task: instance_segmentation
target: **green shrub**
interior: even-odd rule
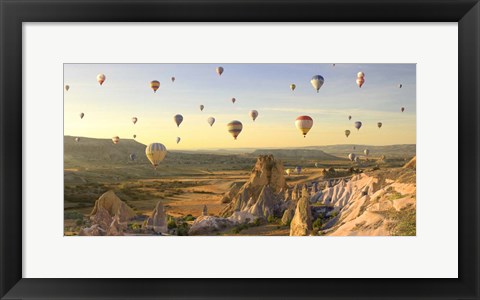
[[[191,214],[189,214],[183,218],[185,219],[183,220],[188,221],[194,221],[195,220],[195,216],[194,218]]]
[[[274,216],[273,215],[269,215],[267,219],[268,223],[274,223],[276,220]]]
[[[177,227],[177,226],[176,222],[174,218],[169,218],[167,225],[168,229],[178,228]]]
[[[321,218],[317,218],[313,223],[313,225],[312,223],[314,229],[319,229],[321,228],[323,224],[322,225],[322,220]]]
[[[77,219],[75,223],[78,227],[79,226],[83,225],[84,222],[83,219]]]

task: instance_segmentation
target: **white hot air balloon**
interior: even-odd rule
[[[207,120],[207,121],[210,126],[214,126],[213,125],[215,122],[215,118],[213,117],[209,117]]]
[[[310,81],[313,87],[317,92],[318,93],[320,88],[323,86],[324,82],[324,77],[320,75],[314,75]]]

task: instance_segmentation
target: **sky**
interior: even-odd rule
[[[316,146],[342,144],[387,145],[416,143],[416,64],[318,64],[219,64],[64,64],[64,85],[69,85],[69,91],[64,91],[64,134],[83,137],[132,139],[135,133],[138,141],[144,144],[159,142],[171,150],[191,150],[215,148],[251,148]],[[295,119],[303,114],[313,118],[313,126],[305,138],[295,126]],[[239,120],[243,125],[243,130],[235,141],[225,126],[232,120]],[[311,77],[318,74],[326,79],[318,94],[310,83]],[[355,82],[359,71],[365,72],[365,83],[360,89]],[[160,80],[160,87],[155,94],[150,86],[152,80]],[[173,118],[177,114],[183,115],[184,120],[178,129]],[[98,73],[106,74],[106,81],[101,85],[95,80]],[[255,109],[260,113],[254,123],[249,115],[249,111]],[[358,132],[354,126],[354,121],[360,121],[364,124]],[[225,69],[220,77],[214,70],[220,65]],[[207,120],[211,115],[217,120],[211,128]],[[137,117],[139,121],[135,125],[131,122],[132,117]],[[352,131],[348,139],[344,133],[346,129]],[[296,89],[292,92],[289,86],[296,83]],[[377,128],[377,122],[384,123],[381,129]],[[181,138],[180,144],[175,143],[177,136]],[[199,105],[205,105],[204,111],[200,111]],[[82,111],[85,115],[82,120],[79,115]],[[176,78],[175,82],[170,81],[172,76]],[[405,112],[401,113],[401,107],[405,107]],[[233,96],[237,101],[232,104]]]

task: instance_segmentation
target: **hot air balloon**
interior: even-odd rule
[[[353,146],[353,150],[356,150],[356,146]]]
[[[207,121],[210,126],[214,126],[213,125],[215,122],[215,118],[213,117],[209,117],[207,120]]]
[[[183,120],[183,116],[179,114],[178,114],[174,116],[174,120],[177,125],[178,128],[179,126],[182,122]]]
[[[354,159],[355,162],[358,163],[360,162],[360,159],[357,155]]]
[[[302,169],[300,166],[296,166],[295,169],[296,173],[299,174],[301,173]]]
[[[362,72],[358,72],[357,74],[357,78],[362,78],[366,75]]]
[[[134,125],[135,124],[137,124],[135,123],[139,120],[138,119],[137,117],[132,117],[132,119],[131,119]]]
[[[258,111],[256,110],[251,110],[249,113],[249,115],[252,119],[254,122],[255,120],[258,116]]]
[[[369,155],[370,151],[369,149],[364,149],[364,153],[367,157]]]
[[[316,161],[315,166],[316,167],[317,167],[318,169],[319,165]]]
[[[355,127],[358,131],[362,126],[362,122],[358,121],[356,121],[354,127],[355,125]]]
[[[290,88],[293,92],[295,90],[296,86],[295,84],[290,84]]]
[[[234,138],[236,140],[238,135],[239,135],[243,128],[242,122],[235,120],[227,124],[227,127],[228,131]]]
[[[97,77],[97,82],[101,85],[103,84],[106,79],[106,76],[103,74],[98,74]]]
[[[360,78],[357,78],[356,82],[359,88],[361,88],[365,81],[366,80],[362,77],[358,77]]]
[[[82,120],[85,114],[83,113],[84,112],[80,113],[80,117]]]
[[[405,108],[403,107],[401,107],[401,112],[404,112]]]
[[[164,159],[167,153],[167,149],[166,148],[163,144],[159,143],[153,143],[149,145],[146,148],[145,152],[146,156],[154,167],[155,168],[157,167],[160,162]]]
[[[136,138],[136,134],[134,134],[133,136],[134,140]]]
[[[320,75],[314,75],[310,81],[313,87],[317,92],[318,93],[320,88],[321,88],[324,83],[324,78]]]
[[[382,122],[378,122],[377,125],[378,128],[381,128],[383,124]]]
[[[174,81],[175,83],[175,77],[171,77],[172,84]]]
[[[351,120],[352,116],[350,115],[349,114],[348,119]]]
[[[176,143],[178,144],[181,140],[181,138],[179,137],[176,138]]]
[[[337,64],[332,64],[333,67],[337,66],[335,65]]]
[[[399,88],[403,88],[401,87],[404,85],[400,84],[398,86]]]
[[[348,138],[351,132],[349,131],[351,130],[345,130],[345,134],[347,138]]]
[[[306,136],[306,135],[312,127],[313,125],[313,120],[311,117],[307,116],[300,116],[296,118],[295,124],[298,130],[299,129],[302,133],[305,138]]]
[[[135,153],[131,153],[129,156],[129,157],[131,161],[135,161],[136,159],[136,154]]]
[[[200,105],[200,110],[203,111],[204,107],[204,105]]]
[[[74,140],[76,141],[74,142],[79,142],[80,140],[79,136],[78,138],[77,136]]]
[[[70,87],[68,86],[70,85],[65,85],[65,90],[68,91]]]
[[[117,136],[113,137],[112,136],[112,141],[114,144],[118,144],[120,140],[121,139]]]
[[[351,160],[349,161],[354,161],[356,156],[354,153],[350,153],[348,156],[348,158]]]
[[[290,175],[291,171],[291,169],[286,169],[285,171],[288,176]]]
[[[150,86],[154,92],[155,94],[156,92],[159,88],[160,86],[160,82],[156,80],[154,80],[150,82]]]
[[[237,99],[233,98],[231,100],[233,104],[237,101],[235,100]]]
[[[220,66],[216,68],[216,72],[219,76],[222,75],[223,71],[224,73],[224,68]]]

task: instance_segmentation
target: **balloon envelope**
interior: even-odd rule
[[[381,128],[383,124],[381,123],[383,122],[378,122],[377,124],[378,128]]]
[[[351,120],[352,116],[351,115],[347,118],[350,120]]]
[[[367,157],[369,155],[370,151],[369,149],[364,149],[364,153]]]
[[[134,134],[133,136],[134,140],[136,138],[136,134]]]
[[[139,120],[138,119],[137,117],[132,117],[132,119],[131,119],[134,125],[135,124],[137,124],[135,123]]]
[[[230,122],[227,125],[227,129],[228,131],[234,138],[236,140],[238,136],[241,132],[243,128],[242,122],[235,120]]]
[[[253,121],[255,121],[255,120],[258,116],[258,111],[256,110],[251,110],[249,113],[249,114]]]
[[[174,121],[176,124],[178,128],[179,126],[182,122],[183,120],[183,116],[179,114],[178,114],[174,116]]]
[[[215,122],[215,118],[213,117],[209,117],[207,120],[207,121],[210,126],[214,126],[213,125]]]
[[[70,87],[68,86],[70,85],[65,85],[65,90],[68,91]]]
[[[113,137],[112,136],[112,141],[114,144],[118,144],[120,140],[121,139],[117,136]]]
[[[219,76],[222,75],[223,71],[224,73],[224,68],[220,66],[216,68],[216,72]]]
[[[362,72],[358,72],[357,75],[358,78],[362,78],[366,75]]]
[[[300,174],[302,170],[303,169],[299,166],[296,166],[295,171],[298,173],[296,174]]]
[[[356,121],[354,127],[355,125],[355,127],[358,131],[362,126],[362,122],[358,121]]]
[[[178,144],[181,140],[181,138],[179,137],[176,138],[176,143]]]
[[[350,153],[348,156],[348,158],[352,161],[354,161],[356,156],[354,153]]]
[[[145,154],[148,159],[155,168],[164,159],[167,153],[167,149],[166,148],[163,144],[159,143],[152,143],[146,147]]]
[[[311,80],[311,83],[313,87],[317,92],[318,94],[319,89],[323,86],[324,82],[324,78],[320,75],[314,75]]]
[[[155,94],[156,92],[159,88],[160,86],[160,82],[156,80],[154,80],[150,82],[150,86],[154,92]]]
[[[79,142],[80,140],[79,136],[78,138],[77,136],[75,139],[75,142]]]
[[[291,90],[294,91],[296,87],[296,85],[295,84],[291,84],[290,87]]]
[[[403,106],[401,109],[401,112],[404,112],[405,108]]]
[[[200,105],[200,110],[203,111],[204,107],[204,105]]]
[[[366,80],[362,77],[358,77],[360,78],[357,78],[356,82],[359,88],[361,88],[363,85],[365,81]]]
[[[232,103],[235,103],[237,101],[235,100],[237,99],[233,98],[231,99]]]
[[[349,131],[351,130],[345,130],[345,134],[347,138],[348,138],[351,132]]]
[[[84,115],[83,111],[81,114],[80,112],[80,118],[83,119]]]
[[[313,120],[311,117],[307,116],[303,115],[305,116],[300,116],[296,118],[295,124],[297,128],[303,134],[304,138],[306,135],[312,127],[313,125]]]
[[[175,81],[175,77],[171,77],[171,81],[174,82]]]
[[[98,74],[97,77],[97,82],[101,85],[105,82],[106,78],[107,77],[103,74]]]
[[[131,161],[134,161],[136,158],[136,154],[135,153],[131,153],[129,156]]]

